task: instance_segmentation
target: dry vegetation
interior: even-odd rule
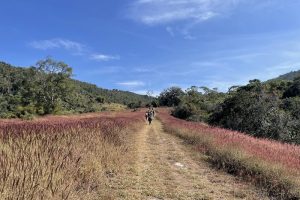
[[[148,195],[144,193],[155,186],[164,183],[163,186],[175,184],[177,188],[183,187],[180,199],[186,199],[189,191],[188,185],[194,183],[199,185],[205,174],[197,178],[191,178],[194,182],[190,181],[182,172],[176,174],[177,169],[173,165],[183,156],[181,163],[192,163],[195,173],[200,173],[201,169],[181,151],[175,155],[181,147],[178,142],[177,151],[173,149],[175,143],[160,130],[159,121],[144,129],[145,123],[143,117],[144,111],[139,112],[106,112],[99,114],[90,114],[67,116],[53,116],[42,118],[29,122],[25,122],[17,120],[0,122],[0,199],[114,199],[144,195],[149,197],[157,195]],[[174,134],[196,146],[197,150],[206,154],[209,161],[216,166],[265,188],[272,195],[280,199],[299,199],[300,156],[300,147],[253,138],[240,133],[217,128],[210,127],[204,124],[188,122],[171,117],[167,111],[160,111],[159,117],[163,123],[163,128],[168,132]],[[146,164],[157,166],[150,169],[155,176],[146,178],[150,175]],[[200,197],[203,191],[196,189],[194,194]],[[170,172],[172,179],[162,177]],[[173,181],[179,177],[183,177],[180,182]],[[146,162],[152,155],[154,160]],[[184,178],[187,184],[181,185]],[[153,185],[146,185],[150,183],[153,178]],[[208,188],[213,187],[213,181]],[[164,167],[162,163],[168,163]],[[229,186],[228,192],[232,191]],[[229,180],[228,185],[233,182]],[[146,169],[145,174],[142,169]],[[192,175],[187,171],[187,175]],[[220,195],[216,191],[215,195]]]
[[[0,122],[0,199],[110,199],[110,191],[109,182],[111,177],[118,176],[132,155],[130,153],[129,145],[135,133],[142,126],[142,122],[138,113],[123,113],[115,117],[108,115],[88,117],[67,117],[49,118],[31,122]]]
[[[208,159],[213,165],[230,173],[238,175],[260,187],[263,187],[271,195],[279,199],[300,199],[300,146],[285,144],[268,140],[254,138],[241,133],[218,128],[210,127],[204,124],[184,121],[174,118],[166,111],[160,113],[160,118],[164,125],[164,129],[168,132],[177,135],[190,143],[196,145],[198,151],[200,151],[208,155]]]

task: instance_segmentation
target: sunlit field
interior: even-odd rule
[[[101,198],[106,199],[110,199],[109,178],[117,176],[131,159],[129,144],[137,131],[142,126],[142,121],[137,113],[129,113],[124,112],[114,116],[108,113],[105,114],[80,117],[81,116],[65,117],[50,117],[31,122],[11,121],[1,122],[0,129],[0,199],[97,199]]]
[[[174,118],[166,111],[160,113],[160,118],[164,125],[164,129],[169,133],[174,134],[182,138],[191,144],[195,145],[197,150],[208,155],[207,160],[219,169],[223,169],[230,173],[237,175],[254,184],[265,189],[270,195],[278,197],[280,199],[296,199],[300,198],[300,147],[296,145],[285,144],[278,142],[265,139],[259,139],[238,132],[217,128],[211,127],[201,123],[190,122]]]

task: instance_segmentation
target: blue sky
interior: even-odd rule
[[[1,2],[0,23],[0,60],[19,66],[28,66],[33,65],[40,59],[51,56],[55,59],[63,61],[73,67],[75,79],[92,83],[105,88],[126,90],[141,93],[145,93],[150,90],[155,94],[170,86],[179,86],[185,89],[191,86],[201,86],[216,87],[225,92],[232,85],[246,84],[248,80],[256,78],[266,80],[287,72],[300,69],[300,0],[294,0],[129,0],[42,0],[11,0]]]

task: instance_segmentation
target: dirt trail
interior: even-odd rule
[[[157,120],[151,125],[146,127],[138,135],[135,146],[135,154],[136,158],[135,162],[120,179],[114,181],[115,199],[136,199],[151,200],[188,199],[199,200],[222,199],[247,199],[251,200],[258,199],[269,199],[262,195],[252,187],[243,183],[235,178],[225,173],[213,169],[205,162],[201,159],[201,155],[192,151],[191,147],[187,146],[181,140],[176,137],[163,132],[161,123]]]

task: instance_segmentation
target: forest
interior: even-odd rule
[[[258,80],[250,80],[248,84],[244,86],[232,86],[227,93],[220,92],[216,89],[210,89],[206,87],[199,87],[193,86],[184,91],[180,88],[176,87],[172,87],[165,90],[160,94],[159,99],[160,105],[175,107],[172,111],[173,116],[190,121],[198,121],[207,123],[211,125],[247,133],[253,136],[273,139],[285,142],[300,144],[300,81],[299,72],[292,72],[290,73],[265,82]]]
[[[99,88],[95,85],[72,79],[72,68],[63,62],[55,60],[49,57],[37,62],[36,66],[26,67],[15,67],[4,62],[0,62],[0,118],[14,118],[31,119],[35,116],[50,114],[58,114],[81,113],[103,111],[103,103],[113,103],[122,104],[133,108],[141,106],[151,102],[154,98],[144,95],[140,95],[130,92],[118,90],[111,90]]]

